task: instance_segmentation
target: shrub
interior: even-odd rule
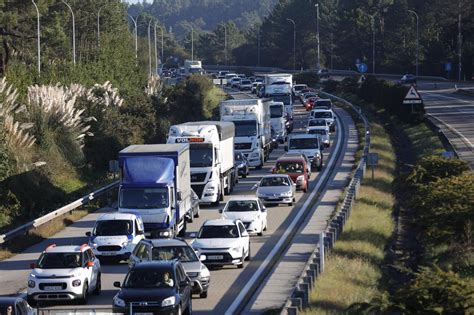
[[[318,72],[303,72],[294,75],[293,80],[297,83],[306,84],[309,86],[313,86],[318,83],[319,83],[319,77],[317,73]]]
[[[407,183],[411,186],[420,185],[424,185],[437,180],[448,177],[461,175],[464,172],[469,170],[469,167],[467,163],[461,160],[457,159],[449,159],[438,156],[427,156],[429,157],[422,158],[415,166],[411,172],[407,179]]]

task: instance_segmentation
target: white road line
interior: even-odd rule
[[[342,144],[342,133],[338,131],[338,139],[336,147],[333,152],[334,152],[324,170],[320,180],[314,188],[298,213],[280,238],[278,242],[259,267],[255,272],[225,313],[225,315],[232,315],[242,302],[246,294],[259,279],[270,262],[277,254],[280,250],[291,231],[296,228],[296,225],[319,190],[326,177],[330,175],[331,165],[336,162],[337,154],[339,148]],[[337,120],[338,130],[341,130],[339,118]]]
[[[474,150],[474,147],[470,140],[468,139],[460,132],[455,128],[441,119],[431,114],[427,114],[443,124],[451,131],[461,138],[468,147],[470,147],[471,151]]]

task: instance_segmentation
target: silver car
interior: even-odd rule
[[[263,177],[259,183],[254,186],[256,190],[256,194],[259,199],[261,199],[264,204],[279,204],[284,203],[292,206],[295,201],[296,184],[294,184],[290,176],[286,174],[276,174],[272,175],[268,175]]]
[[[309,134],[314,134],[318,135],[318,136],[325,147],[329,147],[330,145],[330,134],[329,127],[325,126],[315,126],[313,127],[308,127],[307,132]]]

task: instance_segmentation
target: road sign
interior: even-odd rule
[[[358,63],[360,64],[357,64],[358,71],[361,73],[363,73],[367,72],[368,68],[367,64],[363,63]]]
[[[412,85],[409,90],[404,100],[403,99],[403,104],[421,104],[423,103],[422,99],[420,95],[416,89],[414,85]]]
[[[361,75],[358,81],[359,84],[363,83],[366,79],[367,78],[363,75]]]
[[[442,153],[442,157],[447,158],[455,158],[455,153],[452,151],[445,151],[443,152]]]
[[[378,164],[378,162],[379,158],[378,153],[369,153],[367,156],[367,165],[372,166],[374,166]]]

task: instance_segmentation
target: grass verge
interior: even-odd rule
[[[372,181],[370,169],[368,170],[362,184],[350,218],[347,223],[343,232],[328,256],[325,271],[318,279],[310,297],[310,307],[303,312],[303,314],[334,314],[342,312],[353,303],[368,301],[380,291],[379,284],[383,274],[382,268],[385,257],[385,248],[391,237],[394,227],[392,212],[395,202],[391,187],[396,167],[396,156],[388,135],[380,123],[374,122],[371,125],[371,138],[372,148],[371,152],[377,152],[380,158],[379,165],[376,170]]]

